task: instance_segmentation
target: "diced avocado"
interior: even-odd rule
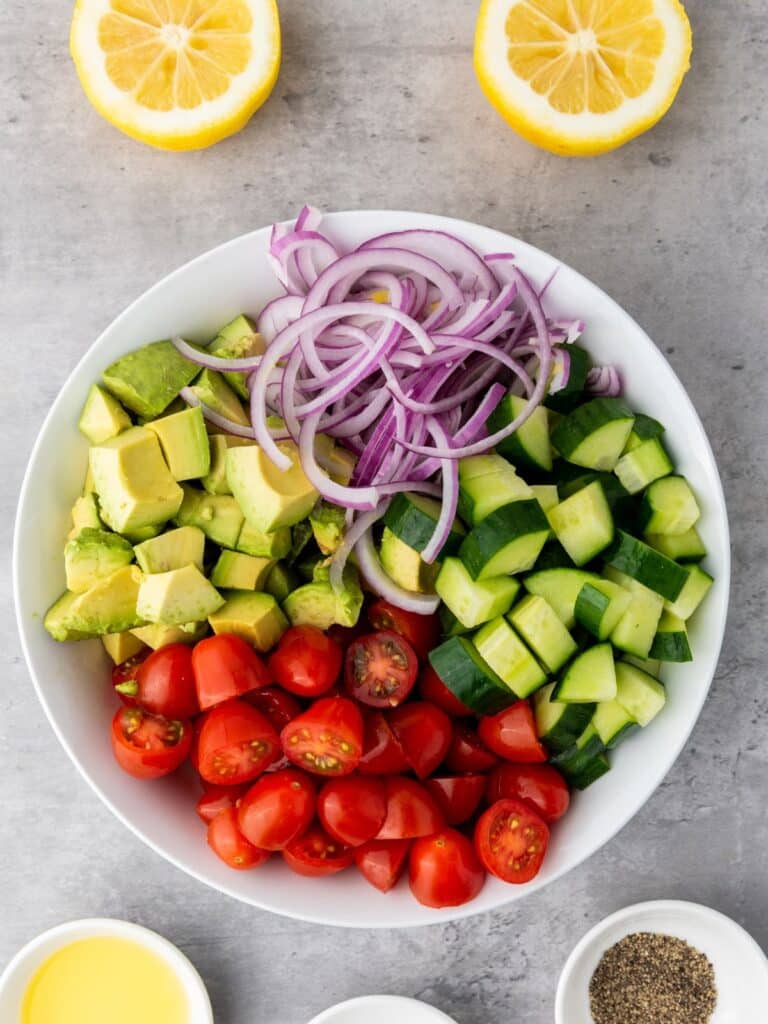
[[[311,523],[306,518],[290,529],[291,540],[290,549],[286,556],[291,565],[296,565],[308,556],[319,553],[319,549],[314,541],[314,534]],[[310,573],[308,578],[312,578]]]
[[[205,535],[199,528],[192,526],[184,526],[169,531],[136,545],[134,549],[136,560],[144,573],[163,573],[192,564],[202,570],[205,541]]]
[[[238,635],[252,644],[257,650],[264,652],[274,646],[288,627],[288,622],[274,597],[266,593],[233,590],[226,593],[226,603],[216,612],[209,616],[209,622],[215,634],[226,633]]]
[[[233,359],[262,354],[265,348],[264,340],[257,331],[252,321],[246,315],[241,314],[222,328],[218,335],[207,348],[210,354],[220,358]],[[233,372],[226,375],[227,381],[240,397],[247,400],[249,395],[246,379],[248,374],[240,372]]]
[[[163,454],[174,479],[180,481],[194,479],[205,476],[210,471],[210,448],[202,410],[198,407],[192,407],[147,423],[147,428],[153,431],[159,439]]]
[[[188,403],[184,401],[181,397],[177,397],[167,406],[163,413],[164,416],[169,416],[183,411],[189,408]],[[153,417],[144,417],[138,416],[135,421],[139,425],[144,426],[154,421]]]
[[[257,557],[229,550],[223,550],[220,555],[211,574],[211,582],[218,588],[240,590],[263,590],[270,573],[275,564],[274,560],[266,558]]]
[[[161,522],[132,530],[126,530],[122,535],[134,545],[139,544],[156,537],[162,532],[165,526],[165,522]]]
[[[45,627],[56,640],[72,640],[125,631],[141,625],[144,621],[137,610],[137,600],[143,573],[135,566],[131,565],[122,568],[98,582],[83,594],[67,593],[49,609],[44,622]]]
[[[162,624],[151,624],[131,630],[132,634],[153,650],[175,643],[194,644],[204,637],[208,630],[208,621],[197,623],[193,622],[180,625],[170,626]]]
[[[307,478],[301,465],[298,448],[293,441],[278,442],[278,448],[293,461],[287,470],[280,470],[262,450],[258,445],[229,449],[227,453],[227,481],[248,522],[257,529],[266,532],[273,531],[281,526],[291,526],[307,517],[320,495]]]
[[[172,625],[200,621],[219,609],[224,603],[224,599],[195,565],[188,565],[181,568],[162,573],[151,574],[144,577],[139,590],[137,608],[142,617],[146,622]]]
[[[290,593],[301,585],[301,580],[291,567],[282,562],[277,562],[271,570],[264,585],[264,589],[275,597],[281,604]]]
[[[388,527],[384,527],[380,548],[380,560],[383,568],[394,581],[406,590],[422,593],[434,593],[434,586],[440,567],[439,562],[430,565],[423,561],[419,553],[399,539]]]
[[[90,389],[79,420],[78,427],[91,444],[99,444],[115,436],[132,425],[130,418],[120,404],[113,396],[97,385],[92,385]]]
[[[199,372],[199,367],[184,358],[170,341],[160,341],[146,345],[120,358],[103,373],[102,380],[105,387],[130,410],[147,419],[159,416],[184,387],[190,384]]]
[[[228,495],[212,495],[184,483],[183,488],[183,500],[174,521],[180,526],[196,526],[210,539],[224,547],[235,548],[244,523],[243,514],[234,498]]]
[[[291,548],[291,529],[287,527],[281,527],[273,531],[266,533],[256,529],[245,520],[235,546],[238,551],[259,557],[281,558],[287,556]]]
[[[335,615],[337,624],[348,627],[356,625],[362,608],[364,595],[360,586],[357,570],[352,564],[347,563],[342,575],[342,585],[334,591],[336,604]],[[330,582],[329,565],[326,563],[316,565],[313,575],[313,582]]]
[[[152,431],[142,427],[134,427],[90,450],[90,463],[102,518],[115,532],[124,533],[166,521],[176,514],[182,502],[183,492],[171,475],[163,458],[158,439]]]
[[[120,664],[139,654],[144,650],[146,645],[130,631],[125,631],[117,633],[102,635],[101,640],[107,653],[115,664]]]
[[[77,498],[71,512],[73,526],[67,539],[75,538],[83,529],[103,529],[103,524],[101,520],[95,495],[91,493],[86,493]]]
[[[72,615],[72,608],[80,595],[67,591],[48,609],[44,619],[44,627],[53,639],[60,642],[76,641],[90,638],[93,634],[78,628]]]
[[[203,405],[222,416],[242,426],[250,427],[250,420],[239,398],[229,385],[223,375],[216,371],[204,369],[190,389]]]
[[[72,592],[83,593],[100,580],[110,575],[133,561],[133,548],[129,542],[117,534],[98,529],[86,528],[81,531],[65,545],[64,556],[67,587]]]
[[[224,434],[210,434],[208,438],[210,451],[210,468],[208,474],[202,478],[201,483],[204,489],[211,494],[231,494],[226,477],[226,453],[228,448],[247,446],[253,444],[252,440],[234,435]]]
[[[329,435],[319,434],[315,438],[315,453],[320,463],[329,474],[332,480],[343,485],[347,485],[351,479],[357,462],[356,456],[349,450],[338,444]]]
[[[316,626],[321,629],[327,629],[334,623],[345,626],[352,626],[357,623],[362,605],[363,597],[354,568],[348,565],[344,573],[344,586],[338,591],[334,591],[327,577],[328,571],[326,567],[319,568],[313,581],[295,589],[284,599],[283,608],[293,625],[307,624]]]
[[[321,552],[326,555],[333,554],[341,543],[345,530],[345,509],[324,501],[319,501],[309,515],[309,520],[314,537]]]

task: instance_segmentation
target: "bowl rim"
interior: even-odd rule
[[[70,370],[40,427],[29,455],[19,495],[13,533],[12,575],[15,613],[26,664],[39,700],[55,735],[82,777],[110,810],[135,836],[170,863],[204,884],[238,901],[290,918],[327,926],[361,928],[412,928],[442,924],[502,908],[555,882],[590,858],[617,835],[654,794],[676,762],[692,733],[708,695],[718,665],[724,639],[730,595],[731,577],[730,529],[723,487],[710,441],[690,396],[673,368],[645,330],[624,308],[597,284],[551,253],[496,228],[463,219],[417,211],[376,208],[333,211],[326,216],[339,220],[381,216],[428,221],[431,229],[470,234],[478,229],[502,236],[513,252],[519,249],[562,267],[578,285],[593,289],[611,309],[613,315],[642,337],[649,347],[656,351],[679,390],[686,417],[696,424],[702,441],[701,455],[708,462],[715,487],[708,499],[724,529],[723,566],[717,578],[722,590],[722,616],[708,680],[684,733],[665,759],[665,768],[655,783],[630,810],[622,810],[598,843],[580,852],[568,866],[560,869],[544,881],[534,880],[521,892],[510,886],[510,895],[488,907],[477,907],[474,902],[440,912],[433,920],[425,920],[418,904],[412,913],[395,922],[384,920],[358,922],[342,918],[330,920],[321,913],[285,909],[262,899],[251,898],[227,884],[211,880],[203,872],[180,862],[178,858],[164,849],[115,805],[85,768],[60,728],[46,698],[34,667],[28,636],[29,625],[22,615],[20,594],[22,589],[20,544],[21,516],[32,483],[33,469],[46,432],[70,383],[94,349],[142,304],[176,278],[184,275],[191,268],[268,231],[268,225],[234,237],[199,254],[162,277],[138,296],[107,324]],[[293,219],[279,223],[290,226]]]
[[[322,1011],[310,1020],[307,1024],[333,1024],[340,1012],[350,1009],[358,1009],[363,1012],[373,1007],[388,1007],[394,1015],[399,1009],[410,1013],[408,1024],[415,1024],[415,1015],[419,1015],[421,1024],[458,1024],[455,1020],[437,1007],[416,998],[394,994],[370,994],[351,998],[335,1004]]]

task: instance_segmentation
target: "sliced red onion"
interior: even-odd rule
[[[443,460],[441,465],[443,490],[441,510],[431,538],[421,553],[422,560],[428,564],[433,563],[446,543],[456,516],[459,492],[458,462],[454,460]],[[450,439],[447,432],[438,419],[431,416],[427,418],[427,428],[438,447],[450,447]]]
[[[601,397],[617,397],[621,395],[623,389],[621,377],[616,367],[610,365],[591,369],[587,374],[586,385],[587,393]]]
[[[358,541],[354,549],[359,570],[368,585],[381,597],[403,610],[431,616],[437,609],[441,600],[438,596],[419,594],[406,590],[395,583],[382,568],[373,541],[370,530],[367,530]]]
[[[465,291],[477,284],[486,293],[484,297],[494,297],[499,289],[498,283],[481,257],[471,246],[449,233],[437,230],[419,229],[410,229],[401,231],[387,233],[367,240],[358,249],[380,249],[384,248],[405,249],[424,255],[446,267],[450,272],[458,274],[461,287]]]

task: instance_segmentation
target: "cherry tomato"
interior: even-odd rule
[[[425,659],[430,651],[438,645],[440,637],[440,624],[436,615],[424,615],[403,610],[384,600],[377,600],[368,610],[368,620],[375,630],[393,631],[405,637],[421,659]]]
[[[357,638],[348,648],[345,660],[345,684],[348,693],[362,703],[379,708],[395,707],[407,697],[413,687],[418,669],[418,660],[410,643],[396,632],[382,631]]]
[[[317,697],[327,693],[337,680],[341,669],[343,654],[341,645],[316,627],[309,625],[299,625],[288,629],[281,638],[277,648],[270,657],[268,663],[270,671],[278,684],[291,693],[304,697]]]
[[[453,738],[444,762],[445,769],[457,773],[485,773],[497,763],[498,758],[485,747],[473,726],[465,722],[455,722],[454,727]]]
[[[112,721],[111,738],[114,755],[121,768],[129,774],[139,779],[154,779],[168,774],[180,766],[189,754],[192,742],[192,728],[189,722],[181,720],[171,720],[145,711],[137,707],[121,707],[116,713]]]
[[[367,881],[376,888],[385,893],[391,890],[402,875],[411,844],[411,840],[373,840],[366,843],[355,851],[355,864]]]
[[[521,700],[495,715],[483,717],[479,722],[478,734],[487,747],[502,758],[517,763],[529,763],[544,762],[548,760],[547,751],[539,741],[533,713],[527,701]]]
[[[548,826],[529,806],[519,800],[503,799],[496,802],[483,813],[478,821],[475,832],[475,847],[478,855],[488,871],[507,883],[523,883],[529,881],[538,873],[546,852],[549,835]]]
[[[331,780],[324,785],[318,797],[318,816],[323,826],[331,837],[349,846],[356,847],[377,835],[385,820],[387,809],[386,787],[381,780],[374,778],[347,777]]]
[[[247,786],[215,786],[207,785],[205,791],[198,801],[196,807],[197,812],[202,821],[207,824],[222,810],[236,807],[237,803],[246,791]]]
[[[238,830],[236,812],[232,807],[223,810],[209,823],[207,838],[209,846],[228,866],[237,870],[246,870],[259,866],[269,858],[270,853],[253,846]]]
[[[460,776],[441,776],[426,780],[425,784],[444,816],[448,825],[462,825],[475,813],[486,791],[486,777],[482,775],[464,775]]]
[[[260,848],[268,850],[281,850],[304,833],[312,822],[315,812],[315,789],[310,779],[303,772],[290,768],[261,777],[244,795],[238,807],[238,821],[240,830],[249,841]]]
[[[140,666],[150,652],[142,652],[113,667],[111,675],[112,684],[120,700],[128,706],[134,706],[138,703],[135,698],[134,685],[137,689],[136,679]]]
[[[318,775],[336,776],[350,774],[356,767],[362,754],[363,732],[362,716],[356,704],[343,697],[319,699],[307,710],[290,722],[281,732],[281,740],[284,752],[291,761],[308,771]]]
[[[471,709],[462,703],[442,681],[430,664],[423,668],[420,675],[418,685],[419,693],[422,699],[428,701],[440,708],[452,717],[464,717],[472,714]]]
[[[199,641],[192,652],[192,664],[200,709],[205,710],[230,699],[269,685],[270,677],[267,668],[251,646],[240,637],[230,634],[222,634]]]
[[[560,773],[551,765],[541,764],[515,765],[505,763],[497,766],[489,777],[487,787],[487,799],[490,804],[502,799],[511,798],[520,800],[536,811],[546,822],[554,822],[564,815],[568,809],[570,801],[570,794],[568,786]]]
[[[267,718],[249,704],[241,700],[231,700],[208,711],[201,720],[197,736],[197,750],[198,770],[202,778],[208,783],[236,785],[247,782],[257,777],[280,753],[279,737]]]
[[[395,734],[404,749],[410,765],[420,779],[425,779],[441,764],[450,746],[453,730],[451,719],[439,708],[427,702],[414,701],[397,708],[390,714],[390,723]]]
[[[358,768],[360,774],[378,775],[397,774],[408,770],[409,763],[404,750],[383,713],[376,711],[366,715],[364,722],[363,752]]]
[[[191,718],[200,712],[191,665],[192,656],[189,646],[182,644],[171,644],[152,652],[139,662],[131,678],[127,678],[114,687],[121,696],[130,698],[132,704],[140,706],[149,712],[171,718]]]
[[[278,733],[292,720],[301,713],[302,707],[294,697],[280,689],[271,686],[263,689],[251,691],[243,698],[267,717]]]
[[[423,836],[435,832],[444,825],[444,818],[435,800],[422,784],[406,777],[393,776],[386,779],[387,813],[385,820],[376,838],[381,839],[408,839]]]
[[[308,832],[288,845],[282,852],[286,864],[296,873],[310,877],[326,876],[337,873],[349,867],[354,861],[354,850],[331,838],[318,826],[313,826]]]
[[[409,864],[409,881],[411,890],[416,899],[425,906],[436,908],[461,905],[470,901],[478,895],[485,883],[486,873],[469,839],[460,832],[450,828],[445,828],[436,833],[416,840],[411,848]]]

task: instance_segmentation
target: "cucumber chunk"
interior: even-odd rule
[[[707,555],[707,550],[696,528],[692,526],[687,532],[676,535],[668,535],[649,533],[645,533],[645,540],[652,547],[674,560],[684,563],[698,563]]]
[[[566,345],[557,345],[553,347],[553,373],[562,368],[561,364],[568,360],[568,377],[567,384],[561,389],[545,398],[544,403],[550,410],[554,410],[560,413],[569,413],[583,400],[587,376],[592,366],[591,358],[588,352],[579,345],[571,343]]]
[[[643,442],[622,456],[617,463],[614,471],[624,488],[631,494],[635,494],[645,489],[651,483],[672,473],[674,467],[666,451],[657,437]]]
[[[556,484],[532,484],[531,489],[540,506],[545,513],[556,506],[559,501],[558,489]]]
[[[611,701],[600,702],[597,706],[591,721],[597,734],[606,749],[612,749],[638,727],[637,723],[630,713],[615,699]]]
[[[634,423],[625,448],[625,452],[629,452],[638,447],[646,441],[655,438],[660,438],[665,431],[664,426],[656,420],[644,414],[636,414]]]
[[[559,568],[575,568],[573,561],[559,542],[553,539],[546,542],[534,566],[536,572],[543,570]]]
[[[623,573],[608,566],[605,571],[607,577],[613,582],[617,583],[630,593],[630,604],[610,635],[610,641],[615,647],[641,659],[647,658],[655,636],[664,603],[662,597]]]
[[[689,576],[689,571],[646,544],[621,530],[617,530],[613,543],[603,554],[606,563],[659,594],[666,600],[673,602],[678,598]]]
[[[619,591],[612,583],[593,573],[578,569],[556,568],[532,573],[524,579],[524,586],[531,593],[545,598],[569,631],[576,624],[575,608],[578,597],[584,585],[588,583],[611,598],[615,597]]]
[[[614,398],[598,398],[579,406],[559,423],[552,432],[552,442],[556,448],[568,461],[584,467],[599,470],[613,470],[625,446],[634,422],[634,415],[622,400]]]
[[[528,465],[549,471],[552,467],[552,454],[548,410],[543,406],[537,406],[520,427],[496,446],[499,453],[510,460],[515,464]],[[490,435],[511,424],[524,411],[528,404],[527,399],[509,393],[499,404],[490,416],[487,426]]]
[[[460,487],[458,505],[459,516],[468,523],[476,525],[497,509],[510,503],[533,498],[533,492],[528,484],[518,476],[513,466],[500,456],[493,454],[473,457],[459,461],[459,475]]]
[[[541,596],[529,594],[517,604],[508,617],[517,632],[522,638],[549,672],[555,673],[577,653],[577,645],[551,605]]]
[[[612,515],[600,482],[595,481],[558,504],[547,513],[548,520],[558,539],[576,565],[584,565],[610,544],[614,535],[614,525]]]
[[[588,703],[615,699],[616,693],[616,679],[613,652],[610,644],[605,643],[593,646],[577,656],[565,670],[553,693],[554,699],[570,703]]]
[[[714,582],[713,578],[698,566],[694,565],[689,568],[689,577],[675,602],[665,602],[665,609],[672,614],[683,620],[689,619],[701,603]]]
[[[539,664],[526,646],[503,617],[498,617],[481,628],[473,638],[473,642],[481,657],[498,675],[516,696],[522,699],[528,696],[546,682],[546,675]]]
[[[464,628],[471,629],[505,613],[511,606],[520,588],[520,583],[516,579],[506,576],[493,577],[477,581],[473,580],[462,562],[456,558],[445,558],[435,584],[436,591],[446,606]]]
[[[643,531],[652,534],[675,535],[685,534],[699,519],[700,511],[697,501],[686,479],[680,476],[670,476],[654,482],[650,485],[643,496],[639,512],[639,525]]]
[[[404,543],[418,552],[423,551],[431,539],[441,511],[440,501],[430,497],[411,492],[402,492],[395,496],[383,518],[383,523]],[[454,520],[449,536],[440,552],[441,556],[456,554],[466,531],[458,520]]]
[[[573,747],[552,759],[552,764],[556,766],[572,786],[580,790],[585,789],[603,775],[611,768],[605,753],[604,745],[591,722],[577,739]]]
[[[549,524],[537,501],[531,499],[516,501],[498,508],[473,527],[461,545],[459,556],[473,579],[485,580],[489,577],[526,571],[534,565],[549,534]]]
[[[438,614],[440,620],[441,634],[446,637],[458,636],[468,633],[472,627],[466,627],[443,602],[440,606]]]
[[[658,677],[661,670],[661,663],[658,659],[642,658],[629,654],[623,654],[622,662],[633,665],[652,676]]]
[[[556,684],[552,683],[543,687],[533,695],[533,705],[537,731],[540,739],[553,751],[562,752],[570,749],[590,722],[596,706],[595,704],[571,704],[555,701],[551,699]]]
[[[641,727],[645,727],[660,713],[666,701],[666,690],[659,680],[631,664],[619,660],[615,665],[617,690],[616,699],[629,713]]]
[[[518,699],[498,675],[483,659],[471,642],[466,637],[452,637],[430,652],[429,660],[433,668],[444,684],[459,700],[476,713],[482,715],[493,714],[512,704]]]
[[[604,580],[597,586],[588,582],[584,584],[577,597],[574,612],[576,621],[600,640],[607,640],[627,610],[632,600],[632,595],[617,584]]]
[[[672,662],[686,662],[691,661],[693,657],[688,641],[687,630],[684,620],[668,611],[663,611],[659,621],[657,631],[650,650],[650,656],[661,661]]]

